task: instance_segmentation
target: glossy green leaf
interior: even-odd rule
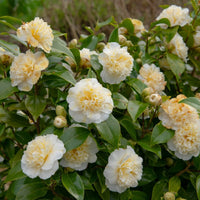
[[[163,32],[162,32],[165,37],[167,42],[169,43],[175,35],[177,33],[179,26],[177,26],[163,30]]]
[[[97,175],[101,188],[101,193],[104,193],[105,192],[107,188],[105,184],[105,178],[103,174],[103,170],[99,168],[98,170],[97,168]]]
[[[66,189],[75,199],[79,200],[83,200],[84,198],[84,186],[82,180],[79,175],[75,172],[74,173],[70,173],[64,174],[62,176],[62,183]]]
[[[200,200],[200,175],[199,175],[196,180],[196,189],[198,200]]]
[[[183,61],[176,55],[169,53],[167,53],[167,60],[169,64],[172,71],[177,78],[178,79],[179,79],[181,75],[184,71],[185,69],[185,65]]]
[[[121,27],[125,27],[128,31],[130,34],[134,34],[134,26],[130,18],[127,18],[125,19],[121,22],[119,26]]]
[[[73,54],[77,65],[81,64],[80,63],[81,58],[80,57],[80,51],[78,49],[74,48],[72,49],[70,49]]]
[[[44,98],[39,96],[27,96],[25,100],[25,105],[27,109],[32,115],[35,121],[36,119],[37,121],[37,119],[44,110],[46,106],[46,102]]]
[[[131,191],[131,196],[133,200],[147,200],[148,199],[146,193],[141,191],[133,190],[135,191]]]
[[[96,71],[98,71],[102,68],[101,65],[98,60],[98,56],[96,55],[92,55],[91,58],[90,63],[91,61],[92,68]]]
[[[50,126],[46,128],[41,132],[40,136],[41,135],[43,135],[52,134],[57,135],[59,138],[63,133],[63,129],[59,129],[54,126]]]
[[[0,46],[6,50],[11,52],[15,55],[18,55],[20,52],[20,50],[18,46],[14,44],[6,42],[7,41],[1,40],[0,41]]]
[[[151,24],[150,29],[151,27],[151,29],[157,25],[161,24],[165,24],[170,27],[170,22],[167,18],[163,18],[159,20],[152,23]]]
[[[200,112],[200,100],[198,98],[194,97],[191,97],[184,99],[179,102],[180,103],[185,103],[195,108],[198,112],[199,114]]]
[[[81,47],[81,49],[86,48],[90,49],[91,51],[95,49],[98,42],[98,37],[96,36],[91,35],[89,36],[85,39],[83,41]]]
[[[136,78],[131,78],[131,79],[127,81],[127,84],[131,86],[138,94],[141,94],[143,90],[147,87],[142,81]]]
[[[44,183],[40,181],[41,182],[37,182],[29,183],[25,184],[21,187],[16,196],[16,200],[35,200],[39,199],[44,196],[46,195],[47,191],[47,187]]]
[[[115,23],[115,20],[113,16],[112,16],[105,21],[101,22],[97,22],[95,29],[95,31],[97,31],[101,28],[105,26],[110,24]]]
[[[111,33],[109,37],[108,43],[109,42],[119,42],[118,29],[119,28],[115,28]]]
[[[128,100],[122,95],[119,93],[116,92],[112,94],[112,98],[114,102],[114,106],[120,109],[126,109],[128,104]]]
[[[12,87],[11,82],[9,78],[5,78],[5,79],[0,80],[0,100],[5,99],[13,94],[13,93],[18,91],[19,90],[15,87]]]
[[[181,187],[181,181],[179,177],[177,176],[173,176],[175,177],[170,178],[169,183],[169,192],[178,192]]]
[[[155,126],[154,127],[152,132],[151,141],[151,145],[159,144],[164,143],[165,143],[169,140],[174,136],[174,131],[166,128],[160,123],[159,123]]]
[[[133,101],[129,101],[128,104],[128,109],[127,107],[128,112],[130,115],[134,123],[137,119],[144,111],[148,106],[148,105],[149,104],[145,103],[135,100],[131,100]]]
[[[200,155],[197,157],[193,157],[193,163],[196,169],[199,170],[200,170]]]
[[[91,132],[87,129],[82,127],[72,127],[64,129],[64,133],[62,134],[60,138],[63,142],[65,146],[67,152],[68,151],[78,147],[79,146],[85,141],[90,133]]]
[[[167,186],[168,185],[166,181],[165,180],[161,180],[159,181],[154,185],[152,193],[152,197],[151,200],[161,200],[161,197],[163,197],[164,193],[167,192],[168,189]]]
[[[98,131],[102,138],[112,145],[117,148],[119,143],[119,141],[121,134],[120,126],[118,120],[112,115],[110,115],[108,119],[105,121],[101,123],[97,124],[95,124]]]
[[[157,174],[155,172],[152,168],[146,168],[146,166],[143,170],[142,178],[139,182],[139,186],[145,185],[148,184],[153,181],[157,178]]]

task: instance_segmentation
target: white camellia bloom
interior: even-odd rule
[[[184,160],[188,160],[192,158],[191,157],[195,156],[196,157],[199,155],[200,151],[200,120],[199,120],[195,123],[188,121],[190,123],[188,123],[176,130],[174,137],[170,140],[169,140],[167,144],[169,149],[173,151],[175,151],[175,155],[179,158]]]
[[[126,77],[130,75],[133,67],[133,60],[132,56],[128,53],[127,48],[128,47],[123,47],[121,48],[119,44],[115,42],[111,42],[106,45],[103,51],[99,56],[99,61],[100,63],[103,67],[103,69],[100,75],[103,81],[103,82],[113,84],[118,84],[122,81],[126,79]]]
[[[172,5],[165,9],[164,9],[156,19],[157,20],[159,20],[163,18],[167,18],[170,21],[171,27],[176,26],[176,25],[183,26],[192,21],[192,19],[189,15],[189,9],[187,8],[183,8],[179,6],[173,5]],[[167,25],[164,24],[160,25],[164,28],[166,28]]]
[[[195,122],[200,119],[196,109],[184,103],[180,103],[178,102],[186,98],[184,95],[179,95],[175,98],[173,98],[162,103],[159,111],[159,115],[158,117],[162,122],[163,126],[164,126],[169,129],[173,129],[176,130],[180,127],[182,127],[189,122]]]
[[[146,31],[145,26],[144,28],[143,22],[137,19],[129,19],[131,20],[133,25],[134,25],[134,33],[135,33],[137,37],[141,37],[143,32]]]
[[[41,75],[41,70],[43,70],[47,68],[49,63],[48,59],[46,58],[44,53],[42,52],[33,53],[29,50],[25,53],[27,54],[21,53],[16,57],[15,57],[13,62],[10,68],[10,75],[12,86],[18,86],[18,89],[22,91],[30,91],[35,83],[37,83],[37,82]]]
[[[67,98],[67,102],[69,103],[69,113],[75,121],[80,122],[87,123],[85,124],[95,123],[99,123],[106,120],[109,116],[109,115],[112,111],[113,107],[113,101],[111,97],[111,91],[103,87],[102,86],[95,78],[89,78],[87,79],[83,79],[76,83],[75,87],[70,88]]]
[[[117,149],[111,153],[108,159],[108,163],[103,173],[106,179],[106,185],[109,189],[109,190],[120,193],[124,192],[127,188],[134,187],[138,186],[138,182],[142,177],[143,168],[142,163],[143,159],[137,155],[133,149],[129,146],[128,145],[126,150],[121,148]]]
[[[61,166],[65,167],[69,167],[75,170],[81,171],[87,168],[88,164],[88,163],[92,163],[96,162],[97,158],[96,153],[98,152],[98,148],[96,142],[92,137],[88,136],[88,137],[84,143],[78,147],[69,151],[65,153],[60,163]]]
[[[19,28],[18,27],[17,34],[18,38],[24,41],[25,41],[29,42],[27,43],[34,47],[38,47],[42,49],[46,52],[49,53],[51,49],[51,47],[53,43],[54,36],[53,35],[52,30],[48,24],[38,17],[35,18],[35,19],[30,22],[28,22],[24,24]]]
[[[197,26],[195,32],[195,34],[193,36],[194,40],[194,44],[192,45],[195,47],[199,47],[197,48],[199,51],[200,47],[200,26]]]
[[[42,179],[47,179],[51,177],[57,170],[59,167],[58,160],[62,158],[63,155],[66,151],[63,142],[59,140],[57,136],[53,134],[48,134],[50,135],[38,136],[35,139],[28,143],[27,149],[24,153],[22,157],[21,164],[22,171],[28,176],[31,178],[34,178],[38,176]]]
[[[94,51],[90,51],[90,49],[84,48],[81,50],[80,51],[80,59],[81,57],[80,66],[83,68],[87,68],[91,67],[90,58],[91,60],[91,55],[96,55],[98,54]]]
[[[187,62],[188,52],[188,48],[184,42],[182,37],[177,33],[176,33],[172,40],[167,44],[167,48],[168,48],[170,52],[176,55],[181,58],[184,62]]]
[[[14,55],[11,53],[0,47],[0,62],[2,62],[4,64],[11,64],[14,58]]]
[[[137,78],[144,82],[147,86],[153,89],[153,93],[157,93],[162,92],[165,88],[166,82],[164,76],[164,75],[161,71],[160,73],[160,69],[153,64],[149,65],[150,64],[144,64],[141,68],[139,72],[139,74]]]

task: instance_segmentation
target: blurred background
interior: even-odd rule
[[[97,20],[101,21],[100,22],[105,20],[111,16],[114,16],[116,21],[119,22],[123,19],[128,17],[135,18],[142,20],[146,28],[148,28],[148,26],[158,15],[162,9],[159,5],[173,5],[171,4],[179,5],[183,7],[190,7],[189,0],[0,0],[0,16],[8,15],[16,17],[21,19],[26,22],[32,20],[37,16],[41,17],[50,24],[53,29],[68,33],[68,40],[75,38],[79,38],[80,34],[86,33],[85,26],[90,26],[92,29],[95,25]],[[105,27],[104,32],[109,34],[112,28],[113,27]]]

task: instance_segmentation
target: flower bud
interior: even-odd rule
[[[76,48],[78,41],[77,43],[77,39],[72,39],[68,44],[69,47],[72,48]]]
[[[142,97],[144,98],[152,94],[153,93],[153,89],[150,87],[145,88],[142,92]]]
[[[122,36],[124,35],[119,35],[119,44],[123,45],[123,43],[124,45],[127,40],[126,37]]]
[[[162,101],[162,97],[158,94],[154,93],[156,94],[151,94],[148,99],[148,101],[151,105],[156,106],[157,106],[161,105]]]
[[[62,128],[66,126],[67,125],[67,121],[65,117],[63,116],[56,116],[54,120],[54,126],[58,128]]]
[[[65,60],[72,68],[76,66],[76,64],[72,58],[68,56],[67,57],[66,55]]]
[[[200,100],[200,93],[196,93],[195,96],[197,98]]]
[[[187,200],[185,199],[180,197],[175,200]]]
[[[129,40],[128,39],[125,43],[126,46],[128,47],[132,47],[133,45],[131,41]]]
[[[172,158],[168,157],[166,159],[166,164],[168,167],[172,166],[174,162]]]
[[[56,108],[56,114],[57,116],[61,116],[66,117],[67,114],[65,108],[63,106],[59,105],[57,105]]]
[[[142,60],[139,58],[137,58],[136,61],[138,64],[142,64]]]
[[[97,47],[97,50],[101,51],[99,52],[103,51],[104,47],[105,47],[105,43],[101,42],[98,43],[96,49]]]
[[[166,192],[164,195],[164,200],[175,200],[175,195],[171,192]]]
[[[118,34],[121,35],[126,35],[128,32],[126,28],[122,27],[121,26],[118,30]]]
[[[2,63],[4,65],[9,66],[12,62],[14,58],[14,55],[11,53],[7,51],[0,47],[0,63]]]

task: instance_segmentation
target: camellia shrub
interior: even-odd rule
[[[82,199],[125,200],[131,199],[138,200],[200,200],[200,192],[200,82],[200,5],[194,0],[192,0],[193,11],[173,5],[164,7],[162,12],[149,26],[148,31],[140,20],[128,18],[118,24],[112,17],[103,22],[97,22],[95,29],[87,27],[88,35],[81,35],[79,40],[74,39],[67,44],[64,39],[68,34],[52,30],[48,24],[38,17],[29,22],[22,22],[18,19],[8,16],[0,17],[0,22],[15,31],[2,32],[11,40],[0,40],[0,175],[0,198],[8,200],[59,200]],[[113,30],[109,36],[101,32],[101,28],[108,25],[113,26]]]

